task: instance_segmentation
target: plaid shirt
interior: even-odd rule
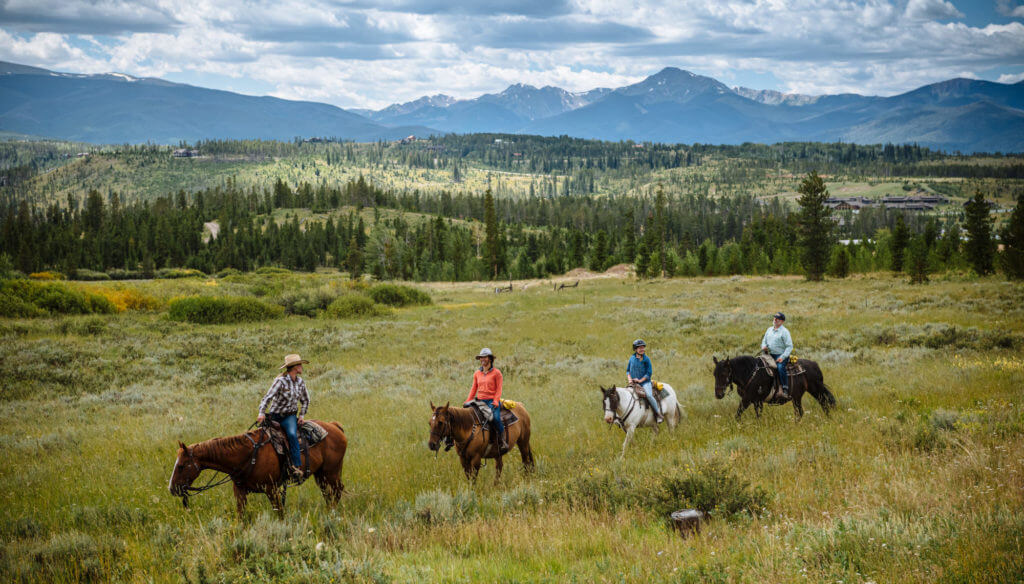
[[[278,414],[289,414],[297,412],[304,416],[308,410],[309,400],[308,393],[303,379],[297,376],[294,382],[288,374],[283,374],[275,379],[271,387],[261,401],[259,407],[259,413]],[[301,403],[301,410],[298,409]]]

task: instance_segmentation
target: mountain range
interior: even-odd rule
[[[209,138],[288,139],[317,136],[364,141],[445,133],[495,132],[569,136],[594,139],[723,144],[749,142],[812,141],[870,143],[913,143],[949,151],[1024,152],[1024,82],[1009,84],[967,79],[951,79],[888,98],[850,94],[812,96],[727,86],[715,79],[670,67],[633,85],[574,93],[560,88],[515,84],[500,92],[463,100],[440,94],[375,110],[344,110],[331,105],[252,96],[118,74],[90,75],[71,74],[0,62],[0,131],[98,143],[177,143]]]

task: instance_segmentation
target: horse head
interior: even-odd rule
[[[193,482],[200,474],[201,470],[192,450],[186,445],[179,440],[178,445],[179,447],[175,464],[173,471],[169,481],[169,491],[173,496],[187,498],[189,488]]]
[[[614,422],[615,414],[619,407],[619,394],[614,384],[607,389],[602,386],[599,386],[602,393],[602,397],[604,410],[604,419],[606,423],[611,424]]]
[[[452,436],[451,412],[449,411],[450,401],[444,406],[435,406],[431,401],[430,405],[432,412],[432,416],[429,423],[430,429],[430,437],[428,442],[428,446],[431,451],[438,451],[443,440],[448,439],[450,440]]]
[[[713,361],[715,365],[713,373],[715,380],[715,396],[718,400],[723,398],[728,387],[731,383],[732,370],[732,366],[730,361],[727,357],[720,361],[713,355]]]

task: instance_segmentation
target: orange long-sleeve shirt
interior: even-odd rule
[[[476,399],[491,401],[495,405],[499,405],[501,400],[503,378],[501,372],[497,368],[493,368],[486,373],[479,369],[474,374],[472,388],[466,402]]]

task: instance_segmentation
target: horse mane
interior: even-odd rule
[[[194,456],[207,460],[222,460],[225,454],[232,454],[243,446],[248,447],[252,445],[246,437],[247,432],[239,435],[213,438],[202,442],[197,443],[189,447]]]
[[[741,381],[745,381],[751,377],[756,367],[757,358],[745,355],[741,355],[734,358],[730,359],[730,365],[732,369],[733,378]]]
[[[475,418],[472,412],[469,408],[465,408],[457,407],[453,408],[449,407],[448,411],[451,418],[451,423],[453,428],[467,428],[472,427],[475,422]]]

